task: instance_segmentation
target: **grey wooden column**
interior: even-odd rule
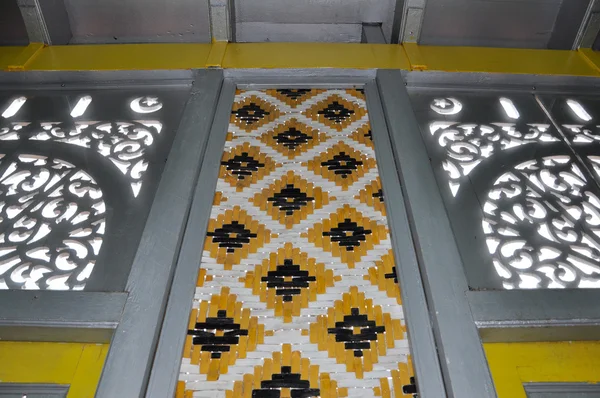
[[[223,70],[202,70],[196,72],[195,81],[178,130],[143,233],[126,287],[129,294],[120,323],[115,332],[96,394],[96,398],[139,397],[145,394],[146,383],[150,370],[176,262],[191,203],[192,195],[202,161],[223,79]]]
[[[400,70],[378,70],[377,81],[391,138],[391,145],[394,152],[403,193],[408,211],[410,223],[435,335],[446,385],[448,396],[460,398],[491,398],[496,396],[483,348],[467,299],[468,286],[462,263],[429,160]]]

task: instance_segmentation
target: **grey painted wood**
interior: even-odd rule
[[[545,289],[543,290],[474,291],[467,293],[473,315],[483,341],[489,342],[585,340],[596,340],[600,334],[600,291],[593,289],[571,289],[565,290]]]
[[[380,44],[386,44],[386,40],[382,30],[381,24],[371,24],[363,23],[362,26],[361,43]]]
[[[69,389],[69,385],[49,384],[25,383],[0,383],[0,398],[64,398],[66,397]]]
[[[130,295],[125,306],[123,318],[115,333],[96,394],[96,398],[141,397],[144,393],[163,315],[182,236],[191,202],[193,188],[197,179],[199,167],[206,143],[222,81],[222,70],[203,70],[197,72],[196,79],[160,183],[132,268],[126,288]]]
[[[400,71],[390,70],[378,70],[377,81],[391,137],[391,144],[396,157],[396,162],[407,205],[412,232],[432,319],[446,386],[449,396],[465,398],[491,398],[496,396],[485,356],[466,296],[468,289],[463,267],[449,222],[421,136]]]
[[[528,398],[600,398],[600,384],[582,383],[525,383],[524,387],[527,394]]]
[[[10,303],[10,305],[0,305],[0,327],[17,325],[26,326],[61,327],[96,328],[94,327],[115,328],[120,320],[128,293],[115,293],[64,291],[39,291],[9,290],[0,292],[0,303]]]
[[[377,85],[374,81],[367,84],[365,88],[366,100],[375,148],[377,163],[384,192],[387,216],[390,229],[393,249],[407,327],[410,346],[418,389],[420,397],[445,397],[446,393],[443,380],[432,327],[414,246],[414,242],[410,231],[405,202],[390,141],[388,129],[382,107]]]
[[[195,187],[194,196],[173,280],[173,287],[170,293],[159,342],[153,364],[146,397],[171,397],[175,392],[190,313],[202,256],[202,248],[206,232],[219,172],[218,165],[223,152],[236,86],[231,80],[224,80],[209,139],[203,159],[199,177]]]

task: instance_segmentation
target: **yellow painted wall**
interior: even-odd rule
[[[108,350],[108,344],[55,343],[27,342],[0,342],[0,383],[34,383],[71,384],[67,398],[93,398]]]
[[[527,398],[522,383],[537,382],[578,382],[600,383],[600,341],[596,342],[581,341],[577,342],[505,343],[488,343],[483,345],[485,350],[496,389],[499,398]]]

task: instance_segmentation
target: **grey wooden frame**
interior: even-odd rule
[[[7,396],[21,396],[26,395],[32,398],[64,398],[67,396],[70,385],[52,384],[20,383],[0,383],[0,397]]]
[[[209,166],[218,162],[225,139],[235,87],[255,89],[285,87],[345,87],[362,86],[366,89],[367,102],[382,181],[388,196],[397,199],[386,203],[389,219],[404,305],[408,320],[407,325],[421,397],[446,397],[446,390],[434,338],[430,311],[428,307],[412,238],[398,173],[396,156],[390,143],[387,120],[384,114],[375,70],[303,70],[227,70],[206,154],[197,184],[196,191],[175,274],[174,284],[170,294],[147,391],[145,396],[155,398],[172,396],[175,390],[192,300],[202,252],[199,248],[204,239],[218,173],[217,169]],[[475,344],[480,345],[475,331]]]

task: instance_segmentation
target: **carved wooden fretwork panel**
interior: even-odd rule
[[[186,97],[171,91],[161,93],[173,103],[165,104],[157,95],[131,95],[125,90],[99,91],[91,95],[53,93],[0,99],[0,289],[28,289],[83,290],[100,263],[116,268],[129,266],[153,195],[172,137],[172,132],[165,133],[165,116],[174,126],[173,113],[181,109]]]
[[[27,154],[10,157],[0,154],[0,288],[52,289],[65,290],[71,288],[78,291],[83,288],[93,269],[102,244],[106,223],[105,214],[106,210],[101,189],[93,178],[86,172],[61,159]]]
[[[485,124],[477,123],[451,122],[453,121],[432,121],[429,126],[429,132],[434,137],[438,144],[446,150],[446,155],[442,163],[448,177],[448,184],[452,195],[456,196],[461,184],[473,169],[485,159],[501,151],[526,144],[533,144],[539,142],[546,142],[559,141],[548,132],[550,124],[536,123],[512,123],[491,121]],[[460,113],[463,107],[459,100],[453,98],[435,98],[431,104],[431,109],[439,115],[455,115]]]
[[[600,174],[600,157],[588,149],[600,142],[600,127],[593,119],[590,109],[571,99],[559,100],[563,119],[558,122],[564,137],[548,119],[531,96],[507,97],[475,94],[437,95],[417,93],[413,98],[441,190],[450,189],[444,195],[449,213],[471,285],[475,287],[532,288],[600,288],[600,194],[592,173]],[[569,146],[579,155],[573,155]]]
[[[579,167],[570,156],[562,155],[536,159],[519,164],[502,174],[494,183],[483,206],[483,228],[496,271],[502,279],[505,288],[600,287],[600,199],[590,190],[588,181]]]

